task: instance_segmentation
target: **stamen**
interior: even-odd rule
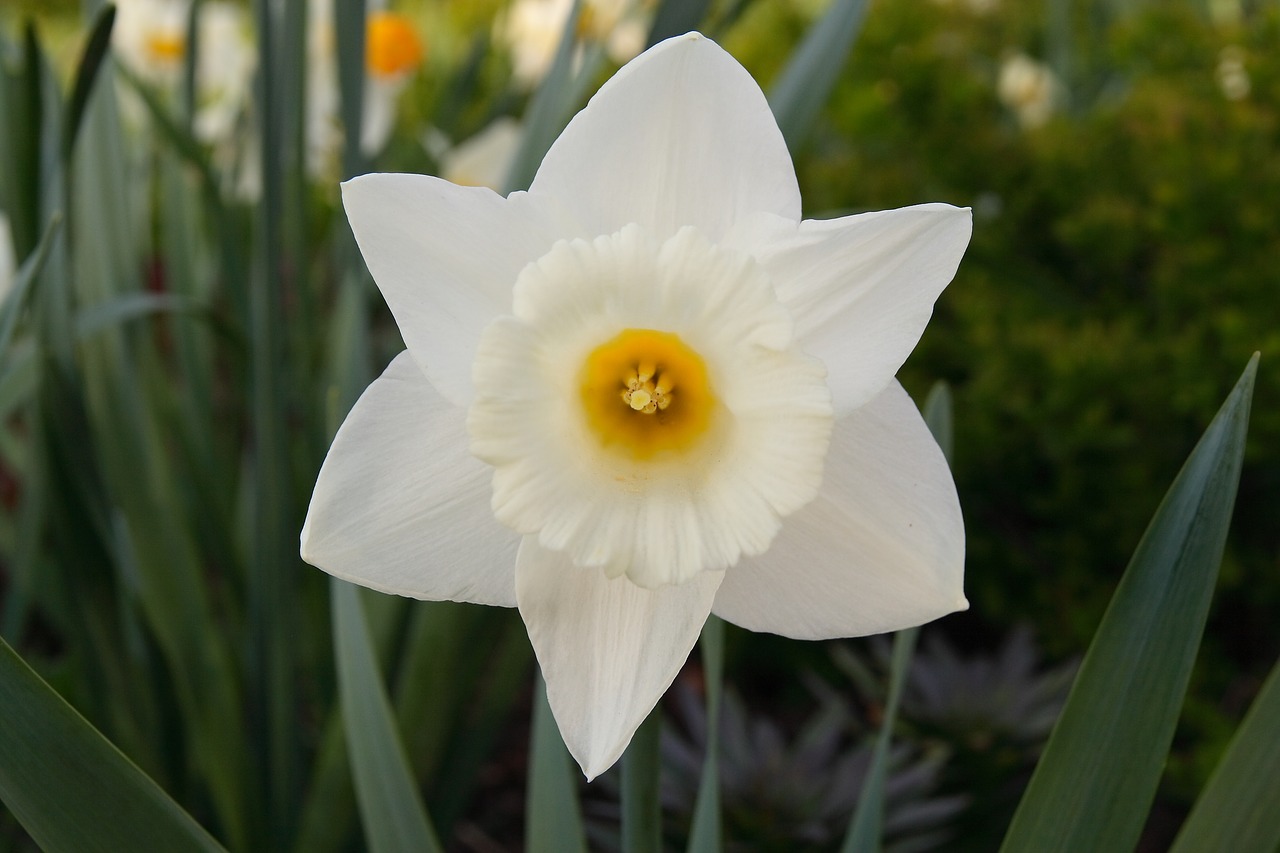
[[[625,329],[614,339],[601,344],[585,359],[580,380],[582,398],[588,422],[606,446],[641,460],[658,453],[691,447],[704,433],[716,406],[708,384],[705,366],[698,355],[672,333],[642,329]]]

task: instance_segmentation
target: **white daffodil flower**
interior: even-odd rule
[[[610,768],[678,673],[710,612],[751,630],[809,639],[862,635],[913,626],[967,606],[962,591],[964,532],[955,488],[945,459],[894,374],[918,341],[938,296],[955,272],[972,230],[969,211],[938,203],[821,221],[800,221],[801,201],[791,160],[765,98],[747,72],[716,44],[694,33],[652,47],[608,81],[550,148],[529,191],[508,195],[419,175],[366,175],[343,184],[344,203],[359,246],[409,346],[363,394],[338,432],[318,478],[301,539],[302,558],[340,578],[400,595],[519,607],[546,681],[549,701],[566,743],[589,779]]]

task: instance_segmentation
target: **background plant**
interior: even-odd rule
[[[232,160],[194,132],[195,105],[182,83],[156,88],[101,58],[109,23],[97,2],[0,9],[0,200],[21,266],[0,311],[0,636],[216,839],[233,849],[333,850],[386,845],[395,821],[373,821],[357,792],[362,771],[383,779],[403,770],[426,806],[421,825],[406,817],[407,839],[436,835],[462,848],[521,839],[531,655],[514,614],[359,593],[335,612],[343,594],[295,557],[303,508],[333,425],[368,380],[401,346],[337,211],[336,179],[370,169],[436,171],[444,151],[506,115],[524,120],[523,168],[612,67],[599,38],[583,32],[584,50],[561,50],[532,93],[511,80],[512,59],[493,34],[497,3],[406,5],[427,43],[423,70],[408,81],[392,138],[373,158],[348,147],[322,176],[308,171],[306,151],[306,3],[241,5],[258,40],[257,73]],[[941,376],[956,392],[954,467],[968,519],[970,613],[940,625],[969,656],[997,646],[1016,620],[1031,620],[1053,660],[1082,652],[1158,498],[1252,351],[1277,355],[1274,198],[1279,196],[1277,6],[1255,3],[1223,18],[1189,3],[839,4],[824,31],[859,38],[821,111],[789,133],[810,214],[942,200],[975,207],[975,242],[903,380],[916,393]],[[1234,537],[1150,838],[1169,840],[1280,650],[1274,511],[1280,480],[1276,372],[1261,370]],[[723,664],[771,743],[787,744],[819,705],[794,672],[807,671],[879,708],[879,690],[853,690],[824,652],[730,632]],[[775,97],[823,7],[762,0],[648,7],[654,27],[701,28],[723,40]],[[944,745],[943,790],[989,804],[981,750],[919,698],[922,680],[964,677],[927,636],[902,698],[899,754]],[[1000,66],[1014,52],[1034,57],[1057,75],[1062,91],[1046,124],[1028,128],[998,96]],[[364,48],[362,4],[341,2],[334,34],[342,126],[358,139]],[[866,757],[860,713],[824,728],[818,763],[844,769]],[[1007,771],[1034,761],[1046,704],[1006,721],[1019,746]],[[749,725],[727,709],[720,741],[727,757],[752,754]],[[727,832],[749,831],[731,822],[741,767],[727,762],[720,777]],[[1009,810],[962,828],[966,838],[1001,837]],[[248,196],[228,167],[257,158],[262,183]],[[0,810],[0,845],[30,847],[9,811]],[[363,667],[386,686],[357,690],[348,682]],[[1041,677],[1012,666],[1012,681],[1034,691]]]

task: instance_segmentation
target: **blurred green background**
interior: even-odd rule
[[[337,199],[337,179],[367,170],[449,173],[464,166],[459,142],[535,109],[538,77],[522,81],[516,3],[418,1],[393,4],[421,37],[421,60],[395,79],[389,135],[367,151],[318,149],[310,134],[319,84],[308,83],[302,3],[280,6],[280,43],[263,55],[252,44],[257,9],[237,3],[250,52],[279,64],[278,114],[254,115],[246,92],[224,135],[203,137],[181,73],[103,76],[66,174],[54,169],[60,139],[51,139],[88,29],[79,3],[6,0],[0,9],[5,84],[0,139],[0,209],[8,218],[18,262],[32,253],[54,209],[65,213],[35,291],[18,307],[0,378],[0,599],[3,636],[94,723],[232,849],[355,849],[362,846],[335,706],[326,577],[296,560],[296,534],[333,425],[361,387],[403,346],[352,245]],[[808,217],[942,201],[974,208],[974,241],[901,379],[918,401],[938,379],[954,393],[954,469],[968,528],[967,612],[925,629],[889,813],[891,849],[990,849],[1000,837],[1067,683],[1159,498],[1253,351],[1262,353],[1244,473],[1215,605],[1146,845],[1166,845],[1280,650],[1280,374],[1272,367],[1280,353],[1280,3],[1237,0],[917,0],[873,3],[827,104],[793,152]],[[515,614],[363,596],[409,761],[451,850],[507,849],[519,835],[532,657]],[[727,639],[731,760],[725,771],[727,832],[747,849],[831,849],[856,795],[837,781],[864,771],[866,734],[882,709],[887,646],[861,641],[816,645],[730,630]],[[816,0],[706,3],[703,25],[768,89],[826,4]],[[653,4],[618,11],[605,2],[577,31],[586,48],[564,107],[574,108],[645,40]],[[695,659],[669,699],[665,801],[678,839],[696,786],[700,672]],[[586,791],[588,826],[617,823],[617,783],[607,778]],[[780,772],[824,783],[803,797],[762,791]],[[0,849],[30,847],[8,815],[0,818]],[[279,159],[254,166],[256,139],[274,132]],[[32,18],[48,69],[32,58],[23,27]],[[349,102],[326,120],[351,126]],[[329,37],[343,56],[342,17]]]

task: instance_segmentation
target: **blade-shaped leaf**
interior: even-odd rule
[[[1280,849],[1280,815],[1275,807],[1280,803],[1280,662],[1271,672],[1184,824],[1172,848],[1172,853],[1192,853],[1205,850],[1272,851]]]
[[[526,810],[526,850],[546,850],[585,853],[587,848],[575,782],[575,771],[547,701],[545,683],[539,676],[534,698],[531,753]]]
[[[789,148],[794,152],[805,137],[833,88],[865,16],[867,0],[833,0],[822,18],[812,24],[804,40],[794,53],[774,84],[769,96],[769,103]]]
[[[215,851],[224,849],[171,798],[56,693],[5,643],[0,639],[0,708],[4,708],[4,724],[0,726],[0,798],[43,850],[111,851],[118,850]]]
[[[662,850],[661,835],[661,808],[659,787],[661,714],[659,708],[654,708],[636,732],[622,758],[622,853],[658,853]]]
[[[332,579],[331,586],[335,647],[344,726],[366,841],[372,851],[437,851],[441,849],[419,797],[395,725],[372,645],[358,589],[347,582]]]
[[[724,661],[724,622],[713,614],[704,625],[700,639],[704,668],[707,719],[706,754],[694,811],[688,848],[691,853],[716,853],[722,849],[719,765],[719,727]]]
[[[930,390],[922,407],[922,414],[931,433],[938,444],[949,464],[953,463],[954,437],[952,397],[948,383],[938,381]]]
[[[1128,851],[1134,849],[1159,782],[1203,630],[1233,508],[1244,447],[1257,362],[1256,354],[1171,486],[1139,544],[1086,655],[1062,713],[1016,813],[1002,849],[1009,851]]]
[[[881,849],[881,838],[883,831],[886,787],[892,732],[904,684],[919,633],[919,628],[911,628],[895,633],[890,668],[890,682],[888,699],[868,770],[842,848],[842,853],[873,853]]]
[[[96,15],[77,70],[70,99],[68,103],[67,122],[63,138],[63,156],[64,162],[70,159],[88,101],[110,44],[110,37],[116,14],[116,7],[109,3],[102,6]]]

